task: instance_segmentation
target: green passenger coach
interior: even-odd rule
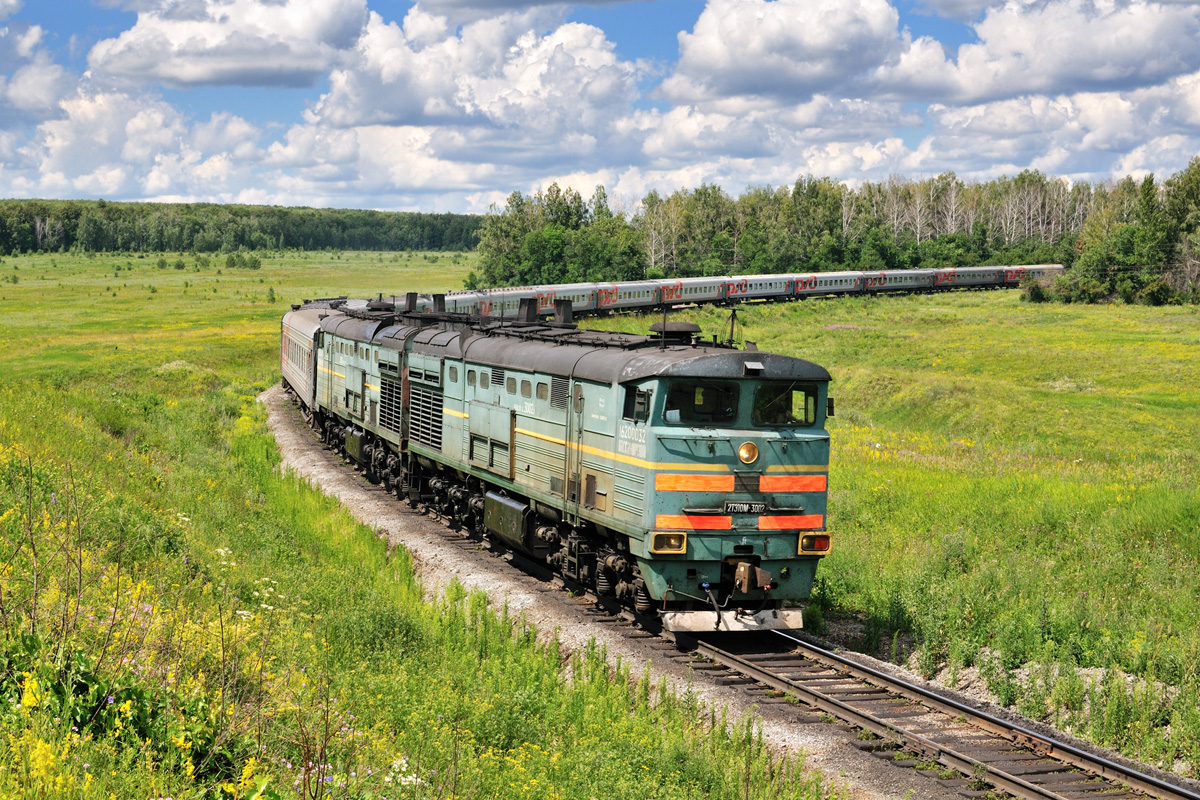
[[[462,527],[534,557],[565,576],[648,614],[657,613],[668,630],[754,630],[803,626],[798,602],[809,596],[818,560],[829,552],[826,513],[829,436],[825,429],[830,375],[809,361],[702,341],[695,326],[659,323],[647,336],[583,330],[570,323],[566,307],[559,322],[540,322],[531,311],[511,320],[408,311],[380,301],[355,305],[341,299],[305,304],[284,316],[281,357],[285,381],[315,429],[391,492]]]

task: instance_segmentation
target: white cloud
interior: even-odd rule
[[[899,13],[885,0],[710,0],[690,33],[679,33],[680,57],[675,73],[662,83],[662,94],[676,102],[697,102],[720,97],[751,95],[803,100],[818,92],[838,92],[853,85],[859,77],[896,55],[903,44],[898,35]]]
[[[1121,177],[1130,175],[1139,180],[1151,173],[1157,173],[1156,178],[1161,181],[1169,176],[1163,168],[1163,164],[1176,164],[1180,170],[1200,151],[1200,136],[1195,135],[1187,136],[1179,134],[1155,137],[1131,150],[1118,160],[1112,172],[1112,177]]]
[[[191,145],[198,151],[208,153],[223,151],[231,152],[240,158],[248,158],[253,156],[257,149],[256,144],[261,134],[258,128],[237,115],[226,112],[214,112],[208,121],[193,125],[191,133]]]
[[[960,46],[956,60],[957,93],[961,98],[980,99],[1059,91],[1068,86],[1073,91],[1125,90],[1155,84],[1200,68],[1200,6],[1193,4],[1168,4],[1135,0],[1121,3],[1093,0],[1029,3],[1010,0],[1003,7],[990,10],[974,28],[980,42]]]
[[[366,0],[167,0],[139,10],[137,24],[117,37],[98,42],[87,56],[93,73],[137,83],[155,82],[171,86],[228,85],[257,86],[311,86],[337,63],[342,53],[354,47],[367,19]]]
[[[0,23],[21,9],[23,4],[22,0],[0,0]]]
[[[71,78],[65,69],[40,54],[30,63],[17,69],[7,81],[5,85],[0,82],[0,96],[18,110],[28,112],[46,113],[54,110],[58,102],[68,91]]]
[[[640,67],[617,59],[613,46],[596,27],[574,23],[557,26],[544,35],[533,32],[546,23],[536,15],[510,13],[464,25],[458,34],[450,32],[447,20],[414,8],[400,25],[385,22],[374,13],[361,40],[357,60],[331,75],[331,89],[316,105],[310,118],[338,125],[434,123],[456,121],[551,131],[604,123],[602,118],[634,100]]]

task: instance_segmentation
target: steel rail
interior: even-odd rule
[[[780,631],[774,632],[794,645],[798,655],[829,666],[843,675],[872,684],[927,708],[961,718],[978,728],[1001,737],[1014,745],[1027,747],[1040,756],[1109,780],[1118,782],[1149,795],[1167,800],[1200,800],[1200,794],[1132,768],[1092,754],[1006,721],[987,713],[809,644]],[[812,706],[969,777],[981,779],[1014,796],[1031,800],[1068,800],[1079,796],[1077,789],[1069,794],[1057,794],[1050,786],[1034,783],[928,738],[902,728],[865,710],[814,689],[705,642],[697,642],[697,650],[710,659],[779,691],[793,693]]]

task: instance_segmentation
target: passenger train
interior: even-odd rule
[[[575,317],[616,312],[635,311],[670,306],[782,301],[825,296],[925,292],[965,289],[1015,288],[1025,279],[1048,280],[1064,273],[1061,265],[1002,266],[857,272],[847,271],[798,274],[725,276],[650,280],[614,283],[586,283],[458,291],[445,295],[444,308],[435,310],[481,316],[513,316],[523,300],[535,299],[539,316],[551,316],[556,299],[570,299]],[[432,295],[418,298],[418,310],[435,311]]]

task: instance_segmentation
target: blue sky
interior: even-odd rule
[[[716,182],[735,195],[749,185],[789,185],[802,175],[829,176],[852,184],[954,172],[968,181],[1033,169],[1071,181],[1171,175],[1200,153],[1200,3],[1114,0],[606,0],[584,5],[518,0],[99,0],[0,0],[0,196],[262,203],[436,211],[483,211],[515,190],[533,191],[557,181],[588,194],[601,183],[619,207],[632,211],[644,195]]]

